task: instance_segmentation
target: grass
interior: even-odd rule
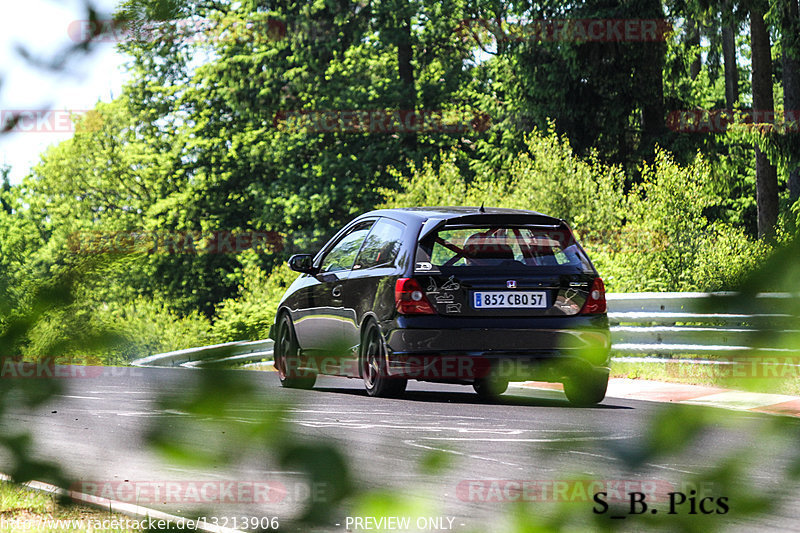
[[[742,361],[737,365],[710,365],[681,362],[631,362],[611,361],[611,378],[621,378],[651,380],[718,387],[737,390],[800,396],[800,367],[794,367],[778,364],[762,364],[757,360]]]
[[[39,532],[46,533],[87,531],[89,524],[105,523],[113,526],[113,520],[123,523],[134,519],[104,511],[63,501],[56,496],[4,481],[0,483],[0,531],[9,532]],[[109,527],[95,530],[111,533],[140,533],[143,529],[132,529]]]

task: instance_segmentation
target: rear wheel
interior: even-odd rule
[[[293,325],[289,316],[284,314],[279,322],[274,350],[274,364],[279,376],[282,387],[292,388],[309,389],[314,386],[316,379],[316,373],[300,369],[299,349]]]
[[[507,390],[509,383],[507,379],[497,378],[488,376],[483,378],[477,378],[473,384],[473,388],[480,398],[489,401],[495,400]]]
[[[361,348],[361,373],[368,395],[376,397],[398,397],[404,393],[407,385],[407,379],[389,377],[386,361],[386,350],[383,338],[376,324],[369,322],[363,334]]]
[[[600,403],[605,397],[609,378],[607,373],[601,372],[586,372],[573,375],[572,377],[564,381],[564,391],[571,404],[578,406],[591,406]]]

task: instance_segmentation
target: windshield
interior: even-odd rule
[[[583,251],[574,239],[570,231],[564,228],[557,229],[526,226],[472,226],[455,228],[445,227],[421,243],[417,261],[426,262],[437,268],[466,267],[578,267],[584,270],[592,270],[591,266]]]

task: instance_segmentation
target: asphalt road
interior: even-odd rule
[[[513,522],[546,520],[557,512],[577,531],[604,526],[633,530],[656,527],[685,531],[688,523],[702,529],[800,531],[800,489],[783,478],[798,450],[799,421],[789,421],[776,438],[766,437],[776,418],[768,415],[683,406],[686,413],[703,416],[712,423],[685,449],[647,460],[635,470],[629,463],[653,439],[664,441],[650,426],[665,405],[609,398],[596,408],[571,408],[560,392],[512,389],[496,404],[481,403],[470,387],[411,382],[405,399],[369,399],[360,381],[321,377],[313,391],[281,389],[273,372],[227,371],[255,387],[253,393],[233,402],[223,421],[214,422],[208,414],[193,417],[179,407],[165,408],[156,398],[192,391],[203,374],[199,370],[139,368],[119,370],[117,375],[63,379],[64,391],[33,412],[14,407],[1,421],[3,434],[29,430],[35,437],[37,456],[57,460],[73,478],[102,495],[131,499],[131,483],[140,487],[139,504],[185,516],[200,515],[241,526],[242,517],[278,517],[282,526],[290,525],[311,498],[329,498],[329,484],[310,485],[302,473],[281,468],[272,450],[261,441],[245,442],[243,435],[271,413],[286,423],[282,436],[305,444],[336,444],[348,460],[349,470],[363,498],[346,500],[318,527],[299,526],[299,530],[364,531],[382,525],[393,531],[509,531]],[[201,465],[150,452],[146,442],[155,429],[206,456],[219,447],[229,456],[227,465],[217,457]],[[748,498],[764,491],[782,502],[767,514],[754,518],[745,515]],[[644,492],[649,508],[642,516],[630,514],[629,492]],[[669,516],[669,492],[683,492],[688,499]],[[611,506],[602,516],[591,511],[602,507],[591,498],[604,490]],[[698,476],[712,476],[715,463],[733,457],[714,481],[698,482]],[[390,516],[409,517],[410,528],[397,523],[366,521]],[[666,436],[677,434],[689,426],[688,422],[667,426]],[[0,454],[0,471],[10,471],[9,456]],[[227,483],[222,503],[214,502],[213,493]],[[715,498],[705,503],[706,516],[700,509],[700,497]],[[441,468],[426,469],[423,464],[441,464]],[[225,378],[210,381],[224,388]],[[249,496],[254,489],[262,498]]]

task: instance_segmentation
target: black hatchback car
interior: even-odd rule
[[[274,360],[283,387],[311,388],[318,373],[363,379],[370,396],[397,396],[404,392],[409,379],[473,385],[478,394],[489,399],[505,391],[510,381],[531,379],[563,383],[567,398],[575,405],[591,405],[603,400],[608,383],[610,339],[603,282],[565,221],[531,211],[474,207],[424,207],[372,211],[356,218],[334,236],[316,255],[302,254],[290,257],[290,267],[303,274],[290,286],[279,305],[271,335],[275,341]]]

